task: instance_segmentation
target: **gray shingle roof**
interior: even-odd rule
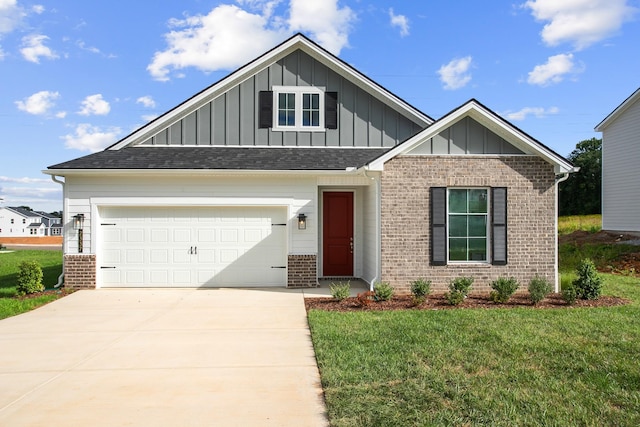
[[[155,169],[173,170],[177,169],[200,170],[343,170],[350,167],[361,167],[386,152],[390,148],[374,148],[282,147],[193,147],[168,147],[133,147],[116,150],[107,150],[47,167],[51,169]]]

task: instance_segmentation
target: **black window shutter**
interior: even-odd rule
[[[431,265],[447,265],[447,257],[446,214],[446,187],[431,187],[430,191],[431,243]]]
[[[259,103],[258,107],[259,111],[258,126],[260,128],[271,128],[273,125],[273,91],[259,91]]]
[[[491,214],[492,230],[492,264],[497,265],[507,265],[507,188],[503,187],[496,187],[491,189],[491,200],[492,210]]]
[[[338,125],[338,92],[325,92],[325,127],[328,129],[337,129]]]

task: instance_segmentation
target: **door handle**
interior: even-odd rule
[[[354,246],[353,237],[351,237],[350,240],[350,253],[353,254],[353,250]]]
[[[194,249],[194,254],[197,254],[197,246],[195,246]]]
[[[189,252],[187,253],[192,254],[193,254],[193,247],[194,246],[190,247]]]

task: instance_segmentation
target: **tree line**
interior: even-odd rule
[[[593,138],[586,140],[580,141],[569,155],[567,159],[580,168],[579,172],[570,174],[567,180],[559,184],[559,215],[577,215],[600,214],[602,210],[602,139]]]

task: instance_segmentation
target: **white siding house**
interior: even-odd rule
[[[31,237],[44,236],[47,228],[42,220],[42,216],[36,213],[25,209],[14,207],[5,207],[0,209],[0,237]]]
[[[602,157],[602,226],[603,230],[640,232],[640,89],[638,89],[602,121],[595,129],[603,134]]]

